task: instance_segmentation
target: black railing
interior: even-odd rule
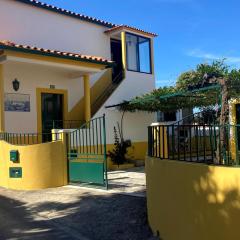
[[[217,125],[182,125],[164,125],[150,126],[148,129],[148,155],[155,158],[174,160],[212,164],[227,165],[239,164],[238,141],[240,126],[235,126],[227,125],[223,126]]]
[[[85,121],[81,120],[54,120],[50,121],[45,121],[44,124],[47,129],[75,129],[80,128],[83,124],[84,126]]]
[[[115,90],[124,78],[125,76],[125,71],[123,70],[121,71],[120,71],[118,75],[113,79],[110,85],[108,85],[96,99],[92,105],[91,107],[92,109],[92,115],[96,113],[97,111],[109,97]]]
[[[178,124],[194,124],[201,125],[205,124],[210,125],[214,125],[218,124],[217,116],[217,112],[209,110],[206,110],[192,114],[189,115],[174,123],[175,125]]]
[[[106,155],[106,133],[105,120],[105,116],[97,118],[96,118],[86,123],[80,128],[68,133],[68,154],[70,158],[76,158],[81,156],[82,155],[86,157],[86,155],[91,156],[94,158],[98,157],[100,155]]]
[[[2,140],[14,145],[31,145],[45,143],[59,140],[61,137],[61,133],[52,133],[52,129],[77,129],[81,127],[82,125],[84,128],[84,121],[78,120],[53,120],[55,121],[51,121],[45,122],[45,127],[49,130],[44,133],[5,133],[7,132],[0,133],[0,140]]]
[[[0,133],[0,140],[2,140],[8,143],[15,145],[31,145],[45,143],[49,142],[58,141],[60,138],[61,140],[61,135],[58,133]]]

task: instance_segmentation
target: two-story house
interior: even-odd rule
[[[53,127],[50,123],[57,122],[63,129],[66,122],[76,122],[77,124],[105,114],[106,118],[108,150],[114,145],[113,129],[122,118],[122,113],[115,108],[105,109],[106,106],[113,105],[151,91],[155,88],[153,48],[153,40],[156,35],[136,28],[124,25],[118,25],[56,7],[34,0],[0,0],[0,131],[15,133],[43,133],[51,131]],[[125,113],[122,124],[124,138],[132,141],[131,156],[136,159],[144,159],[147,147],[147,128],[154,120],[154,114],[135,112],[137,113]]]

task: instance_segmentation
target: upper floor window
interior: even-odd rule
[[[145,73],[151,73],[151,54],[150,39],[148,38],[143,37],[128,33],[126,33],[126,41],[127,61],[127,66],[128,70],[133,71],[135,71]]]

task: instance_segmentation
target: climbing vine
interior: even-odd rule
[[[196,66],[196,69],[182,73],[178,78],[174,86],[161,87],[149,93],[124,102],[120,104],[119,109],[125,111],[146,111],[150,112],[163,111],[163,112],[185,108],[203,108],[223,103],[223,106],[230,98],[239,97],[240,89],[240,70],[236,69],[230,69],[224,61],[215,61],[210,64],[200,64]],[[226,107],[223,112],[229,112]],[[224,99],[222,99],[222,93],[224,93]]]

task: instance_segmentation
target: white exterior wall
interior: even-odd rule
[[[26,4],[8,0],[0,0],[0,39],[12,41],[18,43],[32,45],[39,47],[84,54],[99,56],[111,59],[110,46],[110,37],[103,32],[108,28],[83,21],[46,10],[30,6]],[[16,113],[6,112],[6,131],[11,132],[36,132],[37,128],[36,99],[36,87],[49,88],[50,84],[56,85],[56,89],[67,89],[69,98],[69,111],[83,95],[83,84],[81,79],[70,79],[66,75],[52,69],[35,65],[31,66],[27,64],[23,65],[19,64],[8,64],[6,67],[6,75],[5,92],[13,93],[12,82],[17,77],[21,84],[20,89],[18,93],[31,94],[31,113]],[[152,91],[155,87],[155,80],[154,75],[127,71],[126,77],[123,81],[94,117],[106,114],[107,123],[107,143],[113,143],[113,127],[120,123],[121,119],[122,113],[116,110],[104,108],[108,105],[118,104],[124,100],[129,100],[134,97]],[[147,126],[154,122],[155,114],[142,112],[136,113],[125,113],[123,124],[124,138],[137,142],[147,141]],[[99,75],[96,75],[91,78],[91,86],[97,80]],[[16,118],[18,122],[16,125]]]
[[[152,91],[155,87],[155,80],[154,75],[127,71],[126,73],[126,77],[115,91],[96,114],[94,117],[101,116],[104,114],[106,115],[107,135],[107,144],[114,144],[114,134],[113,130],[114,126],[117,127],[117,123],[121,124],[122,113],[113,108],[107,109],[104,107],[107,106],[121,103],[125,100],[129,100],[135,97],[146,93]],[[123,136],[125,140],[129,139],[133,142],[146,142],[148,138],[148,134],[147,129],[155,119],[155,113],[139,112],[132,113],[128,112],[125,112],[123,120]]]
[[[10,0],[0,0],[0,40],[7,40],[22,44],[34,45],[34,46],[58,50],[91,55],[103,57],[109,59],[111,58],[110,49],[110,37],[103,32],[108,28],[84,21],[83,21],[67,16],[21,3]]]
[[[57,50],[104,57],[110,60],[111,56],[110,47],[110,37],[103,32],[108,28],[91,23],[53,12],[10,0],[0,0],[0,40],[8,40],[17,43]],[[96,82],[103,73],[103,72],[91,76],[91,86]]]
[[[13,89],[12,85],[12,81],[16,78],[20,81],[20,88],[17,94],[30,94],[30,104],[31,112],[5,112],[5,128],[6,132],[23,133],[37,133],[37,115],[36,88],[49,88],[50,85],[55,85],[57,89],[63,89],[68,91],[68,110],[70,111],[74,106],[84,95],[83,84],[83,80],[79,78],[74,79],[69,77],[69,72],[61,70],[55,69],[33,64],[19,63],[10,63],[6,63],[4,66],[4,93],[16,93]]]

